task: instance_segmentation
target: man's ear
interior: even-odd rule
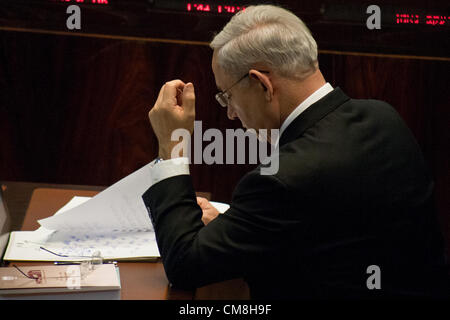
[[[267,100],[268,98],[268,101],[271,101],[273,96],[273,87],[269,77],[265,74],[260,72],[260,71],[253,69],[252,68],[249,72],[249,76],[253,79],[259,82],[259,84],[265,93],[266,97]]]

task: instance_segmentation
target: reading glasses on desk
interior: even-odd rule
[[[80,265],[81,278],[85,278],[90,272],[94,270],[97,265],[103,264],[103,259],[101,255],[100,251],[96,251],[90,256],[73,256],[60,254],[52,251],[41,246],[40,249],[59,257],[68,258],[73,258],[74,261],[61,262],[54,262],[59,265],[64,264],[71,265],[75,264]],[[17,269],[21,274],[30,279],[35,280],[39,278],[34,274],[27,274],[20,269],[19,267],[14,264],[13,267]],[[83,261],[75,261],[77,259],[83,259]]]

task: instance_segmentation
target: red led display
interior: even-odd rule
[[[223,4],[219,5],[215,4],[215,5],[207,3],[187,3],[186,7],[186,11],[191,12],[211,12],[215,13],[224,14],[235,13],[242,10],[246,10],[244,6],[227,5]]]
[[[450,16],[444,16],[432,15],[428,15],[427,14],[425,23],[428,25],[434,25],[432,26],[439,25],[445,25],[447,22],[447,20],[450,20]]]
[[[396,14],[396,24],[419,24],[419,15],[409,14]]]
[[[419,14],[414,14],[396,13],[395,18],[395,23],[398,24],[424,24],[434,26],[442,26],[447,24],[450,20],[450,16],[438,15],[426,15],[422,16]]]
[[[104,5],[108,4],[108,0],[55,0],[58,2],[72,3],[89,4],[104,4]]]

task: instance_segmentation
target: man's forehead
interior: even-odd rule
[[[222,82],[224,81],[223,77],[224,78],[223,70],[222,69],[217,62],[217,50],[214,50],[212,61],[211,66],[212,64],[212,69],[214,74],[216,85],[216,87],[220,90],[222,90]]]

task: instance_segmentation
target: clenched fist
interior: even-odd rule
[[[172,141],[171,138],[173,132],[178,129],[187,129],[191,135],[194,129],[195,113],[195,96],[194,87],[192,83],[185,84],[182,80],[173,80],[162,86],[154,106],[148,113],[151,125],[159,142],[159,156],[165,160],[172,158],[172,149],[181,141]],[[181,155],[174,155],[175,158]],[[183,141],[183,143],[188,143],[188,141]]]

